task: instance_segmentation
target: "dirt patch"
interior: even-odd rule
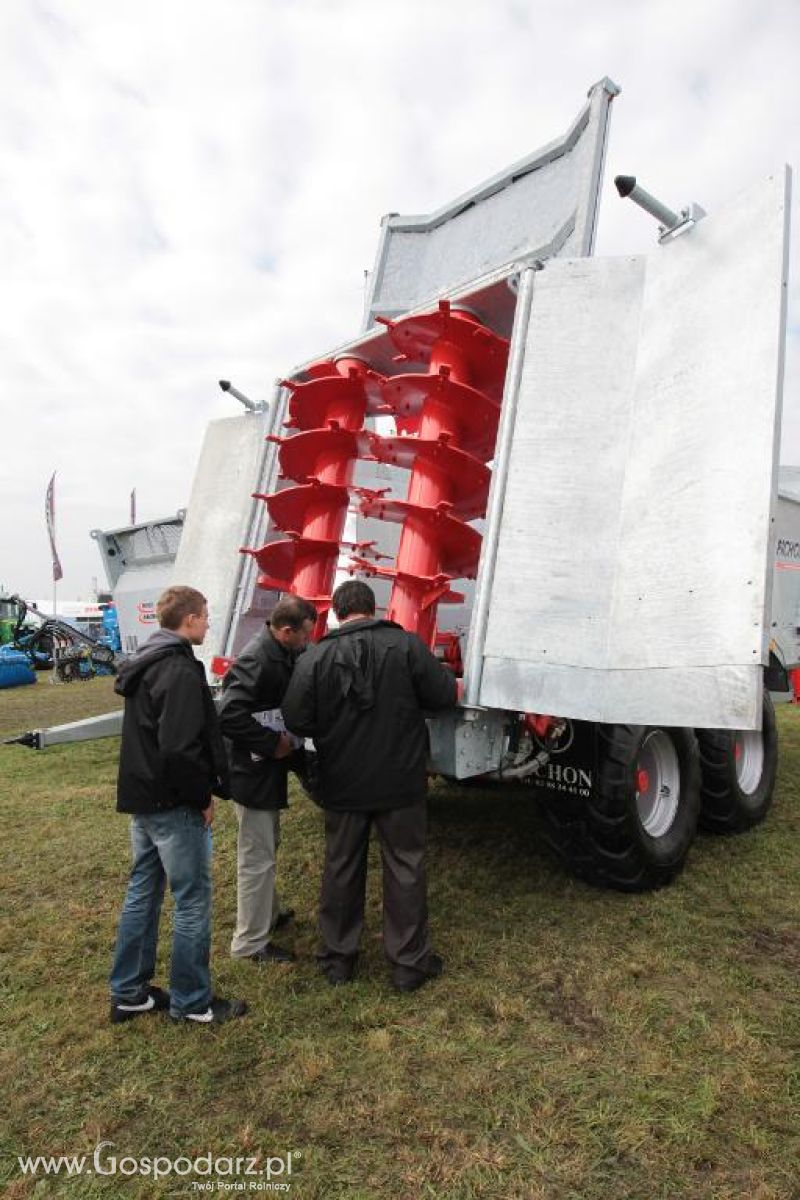
[[[546,1013],[551,1019],[587,1035],[594,1034],[602,1031],[604,1027],[602,1020],[597,1016],[581,993],[574,977],[559,973],[551,980],[542,982],[540,988]]]
[[[758,928],[753,933],[747,951],[747,956],[754,959],[767,958],[781,960],[793,968],[800,967],[800,932],[793,930],[780,930],[765,928]]]

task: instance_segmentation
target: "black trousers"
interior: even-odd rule
[[[351,964],[356,958],[363,926],[370,828],[374,825],[380,842],[383,876],[383,918],[384,948],[396,981],[409,980],[425,968],[431,947],[428,928],[425,853],[427,826],[427,800],[424,796],[409,806],[384,811],[356,812],[325,811],[326,846],[319,919],[322,946],[318,957],[323,965],[337,963]]]

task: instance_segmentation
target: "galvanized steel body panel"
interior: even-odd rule
[[[588,101],[566,134],[434,213],[424,216],[385,216],[365,309],[365,329],[372,324],[376,315],[392,316],[414,309],[439,295],[448,294],[509,263],[558,255],[578,256],[591,254],[607,135],[610,102],[620,89],[606,77],[590,89]]]
[[[264,502],[252,500],[252,492],[263,489],[266,472],[275,458],[273,445],[264,441],[276,417],[275,408],[270,413],[256,412],[210,422],[207,429],[188,507],[184,531],[170,582],[196,587],[207,597],[211,624],[203,646],[195,653],[207,666],[215,655],[231,653],[233,634],[238,634],[237,648],[263,621],[263,617],[247,623],[247,602],[253,594],[256,570],[252,558],[240,554],[240,547],[259,545],[257,528],[266,522]]]
[[[503,506],[478,695],[482,705],[513,710],[548,712],[584,720],[755,729],[760,721],[762,663],[766,661],[771,578],[770,517],[775,488],[784,330],[789,171],[758,187],[646,258],[554,261],[536,276],[505,492],[490,501]]]

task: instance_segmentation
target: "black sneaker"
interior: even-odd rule
[[[443,974],[444,964],[442,957],[432,952],[428,958],[427,963],[424,969],[407,976],[393,977],[393,985],[396,990],[403,993],[409,993],[415,991],[432,979],[438,978]]]
[[[212,997],[211,1003],[205,1012],[183,1014],[177,1016],[170,1014],[173,1021],[200,1024],[220,1024],[225,1023],[233,1019],[243,1017],[247,1011],[247,1005],[245,1001],[236,999],[229,1000],[218,997]]]
[[[156,986],[150,986],[135,999],[122,1001],[112,999],[110,1010],[110,1019],[112,1023],[119,1023],[127,1021],[144,1014],[164,1011],[169,1009],[170,1001],[170,995],[168,991]]]

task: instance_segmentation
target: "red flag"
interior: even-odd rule
[[[45,511],[52,558],[53,582],[58,581],[64,576],[56,548],[55,537],[55,498],[54,493],[55,471],[47,487]]]

